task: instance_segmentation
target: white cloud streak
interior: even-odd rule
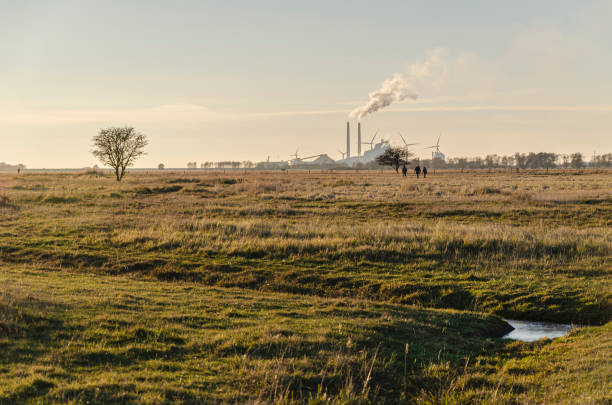
[[[201,106],[188,104],[179,104],[175,105],[166,105],[148,108],[136,108],[112,110],[56,110],[8,112],[0,113],[0,125],[35,126],[53,126],[83,123],[110,123],[118,125],[137,123],[192,123],[231,120],[239,121],[280,118],[285,117],[335,115],[345,115],[351,111],[346,109],[299,110],[289,111],[251,112],[215,112]],[[472,112],[572,112],[612,112],[612,105],[483,105],[450,106],[446,105],[431,105],[408,107],[396,107],[384,110],[389,113]]]
[[[226,115],[222,113],[214,112],[203,106],[191,104],[170,104],[161,106],[118,109],[95,109],[25,110],[10,112],[0,112],[0,123],[8,125],[30,125],[35,126],[58,125],[99,122],[114,122],[120,124],[126,123],[159,122],[180,122],[209,121],[219,119]]]

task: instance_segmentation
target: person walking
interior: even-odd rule
[[[402,168],[402,173],[405,178],[407,175],[407,168],[405,164],[404,164]]]
[[[414,170],[415,170],[415,171],[417,178],[418,179],[420,175],[421,171],[421,169],[419,165],[417,165]]]
[[[427,168],[424,166],[422,170],[423,176],[425,179],[427,175]]]

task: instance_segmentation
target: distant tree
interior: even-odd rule
[[[500,159],[498,155],[494,154],[495,155],[487,155],[485,158],[485,163],[488,169],[490,170],[499,166],[499,163]]]
[[[159,163],[161,164],[158,164],[158,169],[161,170],[165,169],[165,165],[163,163]]]
[[[582,153],[578,152],[579,153],[573,153],[571,156],[571,161],[570,163],[573,168],[579,168],[577,169],[584,167],[584,162]]]
[[[469,167],[473,169],[481,169],[484,167],[484,163],[482,158],[480,157],[474,157],[469,163]]]
[[[468,159],[466,158],[458,158],[457,161],[457,166],[461,169],[462,173],[464,169],[468,167]]]
[[[503,168],[508,168],[509,166],[508,161],[509,157],[507,156],[502,156],[500,162]]]
[[[190,169],[196,169],[197,167],[197,162],[188,162],[187,164],[187,168]]]
[[[538,167],[538,161],[537,156],[535,153],[531,152],[527,155],[526,160],[526,167],[533,169],[537,169]]]
[[[612,153],[607,153],[609,154],[595,155],[594,154],[592,161],[591,160],[591,165],[595,167],[611,167],[612,165]]]
[[[436,169],[440,169],[444,168],[445,164],[444,160],[438,157],[434,157],[433,159],[428,162],[426,161],[423,162],[423,166],[429,165],[430,167],[434,169],[434,173]]]
[[[399,167],[404,164],[408,164],[408,158],[410,157],[410,153],[404,148],[398,147],[389,147],[384,153],[376,158],[377,163],[382,166],[390,166],[394,168],[397,174],[399,171]]]
[[[538,153],[538,157],[539,163],[540,164],[542,168],[546,168],[547,171],[551,168],[555,166],[555,162],[558,158],[558,154],[552,153],[540,152],[542,153]]]
[[[145,154],[144,148],[148,143],[146,136],[135,131],[134,127],[110,127],[105,129],[101,129],[97,135],[93,137],[93,147],[92,154],[104,164],[113,168],[118,182],[124,177],[126,168],[132,166],[137,158]]]
[[[563,154],[562,156],[561,154],[562,164],[564,168],[568,168],[569,167],[571,158],[570,155],[566,154]]]
[[[508,156],[507,159],[508,169],[512,170],[511,169],[516,165],[516,160],[514,156]]]
[[[515,161],[517,169],[518,168],[525,169],[527,166],[527,156],[524,154],[523,154],[516,152],[514,158],[515,156]]]

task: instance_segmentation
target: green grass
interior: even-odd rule
[[[425,182],[384,173],[250,173],[237,175],[202,173],[131,173],[121,185],[99,173],[0,175],[0,403],[304,403],[317,404],[406,403],[611,403],[612,269],[609,250],[612,245],[612,172],[572,174],[553,171],[549,176],[538,173],[440,173]],[[508,326],[496,316],[605,326],[580,329],[563,339],[526,344],[498,339]]]
[[[193,402],[197,400],[220,402],[291,398],[301,402],[317,391],[336,399],[344,389],[346,395],[393,402],[409,391],[428,385],[427,366],[436,363],[463,364],[464,360],[498,348],[503,344],[494,338],[510,330],[503,321],[489,316],[350,300],[311,298],[280,294],[263,294],[240,290],[202,287],[193,284],[148,282],[127,278],[44,271],[27,268],[4,268],[0,276],[2,314],[0,321],[2,358],[0,369],[0,401],[32,400],[57,403],[95,401]],[[409,345],[409,356],[404,360],[405,345]]]
[[[565,339],[530,344],[517,343],[496,338],[509,330],[505,322],[487,315],[428,309],[348,299],[328,299],[202,286],[191,283],[166,283],[129,278],[40,270],[28,267],[4,267],[0,275],[0,403],[242,403],[251,401],[255,403],[471,403],[560,402],[602,403],[609,398],[612,378],[612,326],[582,329]]]

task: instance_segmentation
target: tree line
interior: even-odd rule
[[[244,168],[253,168],[257,165],[251,161],[219,161],[217,162],[207,161],[200,164],[200,168],[204,169],[213,168],[218,168],[222,169],[229,168],[233,169]],[[197,162],[189,162],[187,168],[193,169],[197,168]]]
[[[21,164],[14,165],[4,162],[0,162],[0,171],[8,171],[23,170],[27,167],[25,165]]]
[[[594,167],[601,168],[612,167],[612,153],[598,155],[594,155],[588,163],[582,153],[578,152],[570,154],[559,154],[548,152],[529,153],[516,153],[512,155],[501,155],[494,154],[485,156],[484,158],[478,157],[470,158],[464,157],[450,158],[445,162],[441,161],[433,162],[438,168],[475,169],[497,169],[502,168],[511,169],[515,168],[522,169],[541,169],[564,168],[573,168],[578,169],[586,167]]]
[[[493,154],[483,157],[464,157],[450,158],[446,161],[441,159],[422,159],[416,158],[404,148],[398,147],[390,147],[381,155],[376,158],[375,163],[380,166],[390,166],[397,172],[402,165],[412,166],[421,165],[436,169],[458,169],[462,170],[471,169],[539,169],[568,168],[579,169],[587,167],[598,168],[612,168],[612,153],[593,155],[590,161],[586,161],[582,153],[578,152],[570,154],[560,154],[545,152],[516,153],[512,155],[501,155]]]

